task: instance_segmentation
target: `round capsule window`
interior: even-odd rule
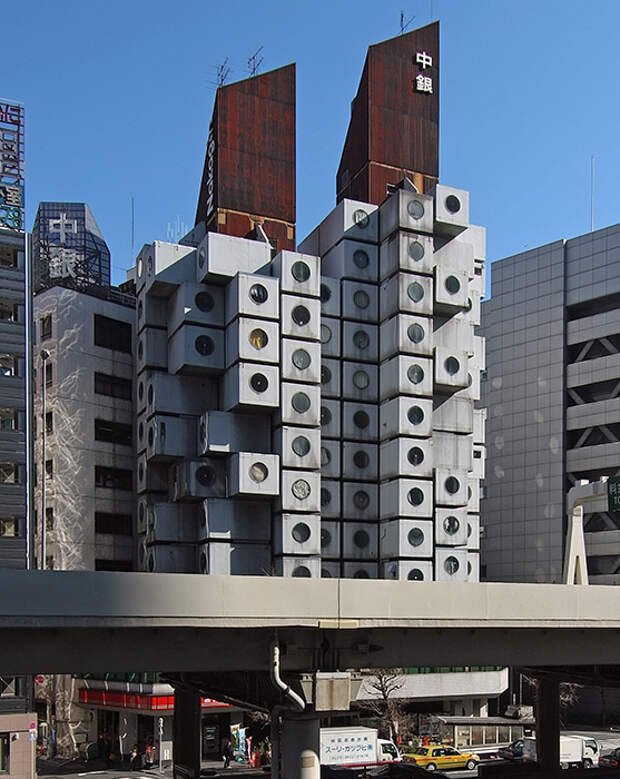
[[[353,542],[357,547],[361,549],[365,548],[369,545],[370,541],[370,537],[367,531],[363,530],[357,530],[353,536]]]
[[[310,537],[311,533],[311,529],[307,524],[303,522],[298,522],[293,528],[291,532],[293,539],[299,543],[303,543],[307,541]]]
[[[320,500],[321,506],[328,506],[331,502],[331,495],[330,491],[326,488],[321,488],[320,493]]]
[[[468,561],[467,564],[467,572],[468,576],[471,575],[473,569],[472,566],[471,562]]]
[[[356,427],[360,429],[365,429],[369,426],[370,420],[368,413],[361,410],[359,410],[354,413],[353,417],[353,421]]]
[[[370,342],[370,338],[367,332],[363,330],[357,330],[353,336],[353,342],[356,347],[361,350],[365,350],[369,346]]]
[[[293,439],[291,446],[292,450],[297,456],[302,457],[306,456],[309,452],[311,447],[310,442],[308,438],[304,436],[298,436]]]
[[[444,284],[446,289],[449,294],[453,295],[458,293],[461,287],[460,281],[454,276],[450,274],[445,280]]]
[[[368,267],[370,261],[368,253],[363,250],[359,249],[354,252],[353,257],[353,261],[356,266],[360,269],[364,269]]]
[[[415,199],[411,199],[407,205],[407,210],[410,217],[416,220],[421,219],[424,215],[425,211],[423,203],[420,201]]]
[[[458,213],[461,208],[461,203],[459,199],[456,195],[451,194],[447,196],[445,201],[445,205],[448,211],[453,214]]]
[[[468,539],[471,537],[472,531],[472,527],[470,523],[468,521],[467,526],[467,537]]]
[[[261,462],[253,462],[248,470],[248,473],[251,479],[256,483],[260,483],[264,481],[267,477],[269,473],[267,466]]]
[[[269,339],[267,333],[261,328],[254,328],[249,335],[249,342],[255,349],[260,350],[264,348],[267,344]]]
[[[410,570],[408,574],[407,579],[413,581],[420,581],[424,580],[424,576],[422,570],[415,568]]]
[[[424,412],[422,408],[418,406],[413,406],[408,409],[407,416],[411,424],[416,425],[421,424],[424,419]]]
[[[368,388],[370,381],[368,373],[364,370],[357,370],[353,375],[352,380],[354,385],[357,389],[364,390]]]
[[[407,371],[407,375],[410,381],[414,384],[418,384],[422,382],[424,378],[424,371],[419,364],[410,365]]]
[[[298,413],[304,413],[309,410],[311,403],[309,396],[303,392],[298,392],[293,395],[291,400],[291,404],[294,410]]]
[[[450,356],[445,360],[444,365],[446,371],[449,375],[453,375],[457,374],[460,368],[460,364],[457,358]]]
[[[368,308],[370,302],[370,298],[368,294],[365,290],[357,290],[353,296],[353,301],[355,305],[359,308],[364,309]]]
[[[424,493],[419,487],[415,487],[410,489],[407,496],[409,503],[414,506],[420,506],[424,500]]]
[[[330,342],[332,338],[332,331],[330,327],[323,323],[320,326],[320,337],[321,343],[326,344]]]
[[[460,488],[460,483],[458,479],[453,476],[449,476],[445,481],[445,488],[448,493],[452,495],[456,494]]]
[[[369,464],[369,457],[368,453],[362,450],[356,451],[353,456],[353,461],[356,467],[362,469],[366,468]]]
[[[323,303],[327,302],[331,299],[332,293],[331,289],[325,284],[323,282],[320,286],[320,298]]]
[[[332,420],[332,414],[330,409],[325,406],[321,406],[320,413],[320,422],[323,427],[330,424]]]
[[[311,357],[308,351],[304,349],[300,348],[295,350],[292,355],[292,360],[293,364],[297,369],[301,370],[305,370],[310,366],[311,362]]]
[[[445,572],[449,575],[454,575],[459,570],[460,566],[458,559],[453,556],[448,556],[444,562],[444,568]]]
[[[196,294],[195,299],[195,303],[198,309],[204,312],[208,312],[212,310],[215,304],[214,299],[210,293],[206,291],[201,291]]]
[[[354,574],[353,578],[358,579],[369,579],[369,573],[364,569],[358,569]]]
[[[311,572],[307,566],[300,565],[295,568],[292,573],[292,576],[296,578],[311,578]]]
[[[261,305],[267,300],[268,296],[268,292],[265,286],[259,283],[256,283],[251,286],[249,290],[249,296],[251,301],[257,305]]]
[[[294,323],[299,326],[303,326],[309,323],[311,317],[309,311],[307,307],[303,305],[296,305],[291,312],[291,316]]]
[[[411,546],[415,547],[419,546],[423,543],[424,539],[424,533],[421,529],[416,527],[411,529],[408,534],[408,541]]]
[[[138,438],[140,442],[142,442],[144,437],[144,426],[142,422],[141,421],[138,427]]]
[[[361,209],[356,209],[353,214],[353,218],[354,224],[358,227],[364,229],[368,226],[369,222],[369,215],[365,210]]]
[[[297,282],[301,283],[305,282],[309,279],[311,274],[311,270],[308,264],[302,261],[296,261],[291,267],[291,273],[293,277]]]
[[[142,381],[140,381],[138,387],[138,397],[140,401],[142,401],[144,396],[144,385]]]
[[[367,509],[369,505],[370,501],[369,494],[364,490],[357,490],[353,496],[353,502],[356,508],[363,510]]]
[[[269,381],[265,375],[260,373],[256,373],[251,376],[250,381],[250,385],[252,389],[256,392],[261,394],[267,390],[269,385]]]
[[[320,373],[321,384],[328,384],[332,378],[332,374],[330,368],[326,365],[322,365]]]
[[[407,333],[409,340],[416,344],[420,343],[424,339],[425,333],[424,329],[419,323],[415,323],[408,326]]]
[[[154,396],[154,390],[152,384],[148,386],[147,396],[148,404],[151,405],[153,404]]]
[[[408,297],[415,303],[421,301],[424,296],[424,290],[421,284],[417,282],[413,282],[407,286],[407,291]]]
[[[138,259],[137,266],[137,274],[140,279],[142,277],[144,268],[143,267],[143,260],[141,257]]]
[[[332,456],[330,451],[327,447],[323,446],[320,451],[320,458],[321,466],[323,467],[327,466],[331,462]]]
[[[214,350],[214,344],[213,340],[209,337],[205,335],[200,335],[195,340],[195,348],[198,353],[203,356],[208,356],[212,354]]]
[[[407,454],[407,457],[410,464],[414,466],[419,466],[424,460],[424,451],[419,447],[415,446],[410,448]]]
[[[410,258],[414,261],[418,262],[424,257],[425,251],[423,244],[416,240],[414,240],[409,244],[408,249],[408,254]]]
[[[332,537],[330,531],[322,527],[321,532],[321,547],[326,547],[331,543]]]
[[[196,478],[199,483],[203,486],[208,487],[212,485],[215,481],[215,471],[213,467],[207,466],[200,466],[196,471]]]
[[[325,568],[322,568],[321,571],[321,577],[324,578],[332,578],[332,573],[331,575],[330,571]]]
[[[445,518],[443,522],[443,528],[445,532],[449,535],[453,535],[457,533],[460,527],[460,523],[457,517],[451,515]]]
[[[292,494],[296,499],[301,500],[307,499],[311,493],[311,487],[308,481],[304,479],[298,479],[293,482],[291,489]]]

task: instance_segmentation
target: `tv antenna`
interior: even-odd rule
[[[402,35],[411,24],[415,18],[415,14],[405,23],[405,15],[403,10],[401,10],[400,15],[400,34]]]
[[[262,63],[264,58],[258,56],[264,47],[262,45],[255,53],[248,58],[248,68],[251,77],[256,76],[258,69]]]
[[[216,84],[218,88],[223,86],[231,72],[231,68],[229,65],[229,59],[227,56],[222,63],[217,67],[216,76]]]

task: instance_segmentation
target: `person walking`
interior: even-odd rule
[[[230,739],[227,739],[224,745],[223,752],[224,769],[230,768],[230,761],[233,754],[232,745]]]

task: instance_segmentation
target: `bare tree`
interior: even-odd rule
[[[398,696],[399,691],[404,687],[405,680],[401,669],[377,669],[373,675],[364,678],[364,686],[370,697],[362,702],[361,706],[367,711],[380,720],[392,740],[396,740],[398,734],[411,729],[411,717],[407,713],[403,702]]]
[[[563,727],[567,726],[564,719],[567,713],[568,709],[575,705],[579,698],[579,692],[583,685],[571,682],[560,682],[559,687],[560,720]],[[532,687],[536,694],[538,693],[539,682],[538,678],[524,674],[524,678],[529,686]]]

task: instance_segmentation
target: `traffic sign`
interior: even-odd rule
[[[31,721],[29,724],[29,730],[32,731],[36,731],[37,727],[36,723],[35,721]]]

